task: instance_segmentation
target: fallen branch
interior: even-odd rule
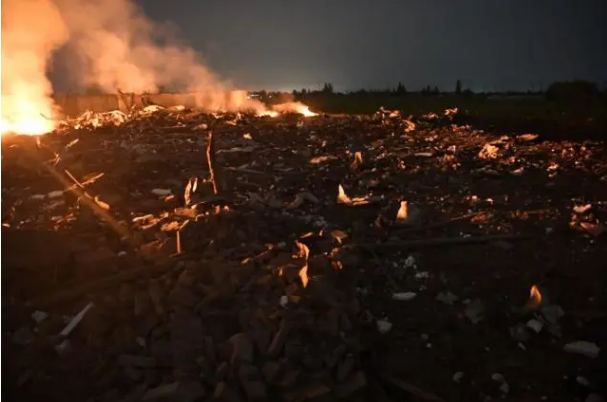
[[[403,241],[392,241],[384,243],[358,243],[344,245],[345,248],[353,248],[357,247],[369,249],[404,248],[412,249],[416,248],[470,244],[474,244],[505,240],[522,240],[530,237],[526,235],[506,234],[500,234],[498,235],[472,236],[470,237],[448,237],[428,239],[423,239]]]
[[[206,153],[207,161],[209,169],[210,175],[210,180],[212,184],[214,194],[217,195],[218,191],[217,178],[214,167],[215,163],[215,148],[214,144],[213,135],[210,130],[208,134],[208,139]]]

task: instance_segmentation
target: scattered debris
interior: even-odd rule
[[[417,294],[413,292],[402,292],[398,293],[394,293],[391,297],[395,300],[402,301],[407,301],[411,300],[417,296]]]
[[[575,341],[564,346],[564,351],[572,353],[577,354],[583,355],[591,358],[595,358],[599,356],[600,349],[597,345],[591,342],[583,341]]]

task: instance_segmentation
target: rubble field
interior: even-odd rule
[[[211,114],[178,108],[149,107],[133,113],[88,113],[43,136],[7,136],[2,138],[2,339],[5,397],[22,401],[366,401],[572,401],[605,395],[607,327],[607,233],[607,147],[605,141],[550,141],[532,133],[487,132],[452,123],[457,110],[408,118],[384,109],[370,116],[337,115],[257,117],[245,114]]]

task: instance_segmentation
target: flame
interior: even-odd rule
[[[529,311],[537,310],[541,305],[542,301],[542,295],[539,289],[536,285],[533,285],[530,290],[530,294],[529,299],[526,303],[524,307],[524,310]]]
[[[297,113],[302,115],[308,117],[316,116],[318,114],[311,111],[308,106],[300,102],[288,102],[280,104],[273,105],[271,111],[266,111],[267,115],[274,117],[280,113]]]
[[[11,0],[3,2],[2,19],[2,46],[1,50],[2,66],[1,73],[2,85],[1,98],[2,108],[0,124],[0,131],[2,135],[9,133],[39,135],[52,131],[55,127],[55,122],[51,119],[56,116],[56,106],[49,95],[52,91],[52,86],[46,75],[52,52],[66,41],[68,34],[54,2],[47,0],[33,0],[27,1]]]
[[[533,303],[538,306],[541,305],[542,300],[542,296],[540,291],[538,287],[535,285],[533,285],[530,290],[530,299],[533,300]]]

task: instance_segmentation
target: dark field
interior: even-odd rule
[[[329,113],[371,114],[383,107],[392,110],[400,110],[404,116],[417,115],[458,107],[459,113],[454,122],[461,124],[472,124],[479,128],[494,129],[502,131],[537,132],[554,139],[566,138],[583,140],[589,137],[607,139],[607,102],[599,99],[586,101],[551,101],[532,97],[493,99],[488,99],[484,96],[471,97],[450,95],[430,96],[422,96],[414,94],[399,97],[394,95],[339,95],[310,94],[297,96],[299,100],[308,105],[313,109]]]
[[[465,101],[448,98],[375,99],[362,101],[336,97],[301,99],[317,110],[332,113],[364,113],[382,106],[417,116],[410,120],[389,111],[372,115],[254,117],[165,110],[134,114],[118,125],[112,114],[93,115],[39,138],[16,136],[2,138],[2,288],[4,396],[9,400],[30,401],[338,401],[582,401],[591,392],[605,395],[607,327],[607,234],[607,146],[604,139],[589,139],[605,121],[597,106],[572,105],[565,116],[547,102]],[[441,110],[458,106],[461,113],[446,117]],[[544,124],[540,136],[527,120]],[[574,351],[569,350],[575,341],[585,341]],[[338,198],[340,185],[349,198]],[[81,321],[74,317],[88,305]],[[421,116],[431,110],[438,116]]]

